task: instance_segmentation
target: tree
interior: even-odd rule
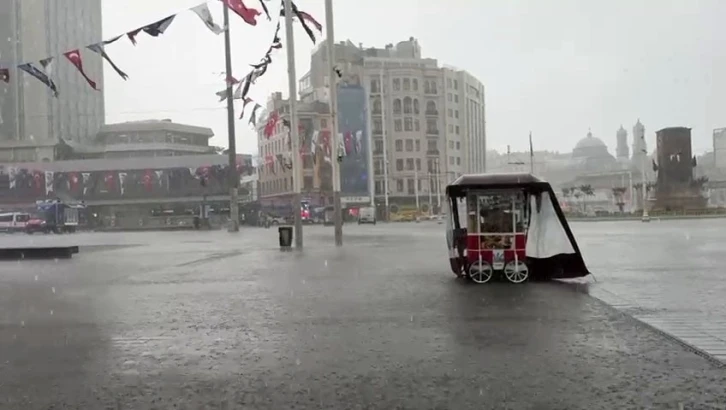
[[[624,199],[624,195],[626,191],[626,187],[616,187],[612,188],[612,193],[615,200],[615,203],[618,207],[620,213],[624,213],[624,206],[625,204]]]
[[[582,193],[583,199],[583,212],[587,211],[586,210],[586,199],[590,197],[590,196],[594,196],[594,190],[591,185],[587,184],[584,184],[578,187],[579,191]]]

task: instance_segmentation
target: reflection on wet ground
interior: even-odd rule
[[[705,352],[726,363],[726,282],[723,268],[726,264],[726,254],[723,250],[726,219],[703,219],[644,223],[630,222],[574,223],[573,228],[581,245],[582,251],[597,280],[590,288],[590,294],[647,323]]]
[[[660,246],[631,238],[630,226],[575,225],[586,257],[599,282],[579,285],[546,284],[470,286],[449,274],[441,225],[426,223],[346,227],[346,247],[334,249],[331,228],[307,227],[305,252],[280,253],[275,230],[251,229],[232,236],[225,232],[192,232],[0,237],[0,245],[5,241],[46,243],[70,238],[83,249],[73,260],[12,262],[0,265],[0,382],[4,394],[0,408],[37,409],[58,408],[260,408],[264,409],[421,408],[598,409],[653,407],[702,408],[726,402],[724,369],[584,293],[643,291],[643,309],[686,309],[687,300],[657,304],[659,300],[678,299],[676,285],[659,286],[647,276],[673,277],[684,266],[681,259],[668,263],[645,251]],[[691,309],[717,305],[708,292],[690,301]],[[616,262],[603,251],[623,260],[637,255],[650,264],[638,272],[638,261]],[[707,248],[706,234],[692,231],[691,238]],[[670,236],[653,223],[653,240]],[[701,273],[679,283],[686,288]],[[664,254],[680,259],[684,255],[672,250]],[[696,294],[691,290],[681,293],[685,298]],[[657,273],[666,265],[671,273]],[[608,238],[619,238],[619,247]],[[83,252],[89,245],[97,251]],[[687,278],[693,271],[680,272]]]

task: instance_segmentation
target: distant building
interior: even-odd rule
[[[279,117],[269,137],[265,135],[267,118],[263,117],[257,122],[258,149],[262,162],[259,173],[259,196],[262,203],[268,207],[290,208],[293,192],[293,174],[291,164],[292,147],[288,131],[283,120],[289,118],[289,100],[283,99],[280,91],[271,95],[267,102],[266,110],[268,114],[274,113]],[[301,154],[303,168],[302,193],[316,205],[325,205],[332,202],[332,171],[330,163],[331,157],[325,158],[325,149],[316,151],[314,161],[310,143],[313,135],[317,130],[322,144],[324,135],[320,135],[321,130],[329,130],[329,121],[330,117],[328,104],[314,101],[307,103],[301,102],[297,104],[298,130],[302,143]],[[328,148],[332,154],[333,147],[328,144]],[[325,141],[330,142],[330,138],[325,136]]]
[[[105,120],[103,91],[93,90],[73,65],[63,57],[62,53],[78,48],[81,53],[84,71],[104,90],[103,63],[102,58],[84,47],[103,39],[101,1],[96,0],[52,1],[4,0],[0,12],[0,64],[10,63],[7,68],[11,72],[8,84],[0,82],[0,93],[3,99],[0,109],[0,141],[22,142],[26,146],[45,146],[61,139],[79,142],[88,140],[94,137]],[[55,56],[52,66],[52,78],[61,94],[55,98],[47,86],[16,68],[21,62],[38,61],[50,56]],[[37,153],[36,156],[47,158],[47,153]],[[0,144],[0,150],[9,148]]]
[[[209,147],[209,139],[215,136],[211,128],[175,123],[168,119],[162,120],[148,120],[109,124],[102,126],[95,138],[85,143],[79,143],[72,141],[65,142],[72,150],[72,158],[130,158],[196,155],[213,153],[214,147]]]
[[[395,45],[389,44],[382,48],[365,47],[346,41],[335,44],[336,62],[342,74],[339,83],[361,85],[366,89],[370,115],[369,119],[373,142],[374,193],[377,201],[382,203],[384,195],[384,166],[387,166],[389,199],[392,204],[409,205],[416,203],[414,198],[417,192],[422,203],[428,201],[428,193],[438,193],[447,183],[463,173],[483,172],[486,168],[486,135],[485,90],[483,84],[466,71],[439,66],[437,59],[424,58],[417,40],[411,38]],[[311,70],[300,79],[300,95],[303,101],[328,101],[330,80],[328,76],[327,51],[328,44],[324,42],[314,50],[311,59]],[[389,157],[383,159],[383,144]]]
[[[713,129],[713,160],[715,168],[720,169],[726,169],[726,128]]]

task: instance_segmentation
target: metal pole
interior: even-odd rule
[[[432,181],[433,183],[431,172],[428,172],[428,184],[427,188],[428,194],[428,198],[429,214],[431,214],[433,210],[432,189]]]
[[[642,218],[641,218],[643,222],[649,222],[650,219],[647,208],[647,188],[646,173],[645,169],[646,165],[647,151],[643,150],[644,153],[642,161],[642,195],[643,209]]]
[[[418,174],[417,170],[414,170],[414,180],[415,198],[417,211],[417,213],[420,208],[418,184],[419,183]]]
[[[441,179],[440,170],[440,159],[436,157],[435,161],[436,167],[436,180],[437,200],[437,204],[439,212],[439,215],[441,212],[441,186],[440,177]]]
[[[284,4],[287,50],[288,80],[289,84],[289,107],[290,135],[292,150],[292,157],[293,185],[294,191],[292,207],[294,216],[294,229],[295,247],[302,250],[303,244],[303,234],[301,208],[302,197],[301,192],[302,178],[298,131],[298,124],[296,108],[297,96],[297,86],[294,47],[292,0],[284,0]]]
[[[387,147],[388,143],[387,138],[386,108],[384,89],[384,85],[383,62],[381,62],[382,65],[380,73],[379,85],[380,89],[381,101],[382,130],[383,148],[383,166],[384,188],[385,220],[389,221],[389,191],[388,170],[389,160],[388,162]]]
[[[238,196],[239,176],[237,172],[236,159],[235,120],[233,94],[233,85],[229,80],[232,75],[231,48],[229,13],[228,7],[224,5],[223,10],[225,33],[224,37],[225,41],[225,60],[226,80],[227,86],[226,90],[227,106],[227,117],[229,168],[229,172],[230,212],[230,220],[228,228],[228,232],[239,232],[239,226]]]
[[[327,48],[329,85],[330,95],[331,132],[335,145],[336,153],[339,146],[339,136],[337,112],[337,74],[335,70],[335,48],[333,10],[332,0],[326,0],[325,5],[327,38],[326,43]],[[343,245],[341,190],[341,185],[340,164],[337,159],[337,154],[336,158],[332,160],[333,196],[334,206],[334,230],[335,246],[341,246]]]

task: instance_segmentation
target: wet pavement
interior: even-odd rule
[[[726,363],[726,254],[726,219],[654,221],[647,224],[638,221],[626,222],[574,223],[573,227],[581,245],[583,254],[597,281],[590,288],[590,294],[676,338],[697,348]]]
[[[224,232],[127,233],[76,234],[71,236],[0,236],[0,244],[47,243],[68,238],[83,248],[72,260],[1,262],[0,271],[0,409],[86,408],[91,409],[238,409],[500,409],[722,408],[726,400],[726,369],[624,313],[662,315],[671,312],[693,314],[705,326],[716,326],[724,306],[717,261],[702,259],[718,254],[716,221],[688,231],[670,222],[659,225],[576,224],[575,230],[598,282],[581,285],[554,283],[468,285],[449,274],[441,225],[430,223],[346,227],[346,247],[337,250],[332,246],[332,228],[307,227],[305,252],[279,252],[275,230],[250,229],[233,236]],[[586,293],[608,300],[601,295],[609,294],[638,305],[614,308]],[[657,278],[670,278],[674,283],[665,284]]]

